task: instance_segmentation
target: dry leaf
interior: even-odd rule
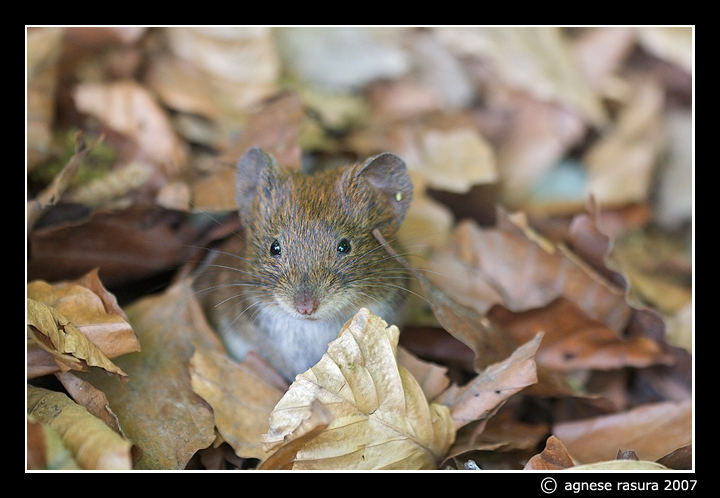
[[[689,73],[692,72],[693,64],[693,27],[663,27],[645,26],[637,28],[639,41],[642,46],[650,52],[659,57],[677,65]]]
[[[93,207],[108,205],[148,182],[155,172],[155,168],[150,164],[138,161],[134,161],[124,166],[114,170],[100,178],[80,186],[69,192],[66,197],[67,201],[80,203]]]
[[[115,297],[106,290],[99,278],[97,269],[94,269],[82,277],[74,281],[49,284],[44,281],[32,281],[27,286],[28,297],[53,307],[64,316],[110,359],[140,349],[140,345],[124,313],[117,303]]]
[[[567,372],[579,369],[617,369],[625,366],[642,367],[660,363],[671,364],[673,359],[664,352],[660,344],[646,337],[623,338],[601,322],[591,319],[571,301],[561,297],[542,308],[521,312],[513,313],[500,306],[495,306],[489,313],[489,318],[499,325],[519,343],[527,340],[539,331],[545,331],[545,337],[537,356],[538,363],[553,370]]]
[[[572,53],[585,79],[594,90],[602,91],[604,85],[617,71],[634,46],[635,40],[635,30],[630,27],[595,27],[593,28],[585,28],[572,42]]]
[[[27,307],[28,338],[52,354],[61,370],[74,369],[83,370],[88,366],[97,366],[109,372],[124,376],[128,375],[108,359],[106,355],[96,346],[62,314],[53,307],[33,299],[27,298]]]
[[[26,48],[27,60],[26,72],[27,82],[27,162],[26,167],[30,170],[49,156],[52,135],[50,128],[54,117],[59,55],[64,32],[64,28],[49,28],[43,27],[26,30],[27,42]]]
[[[104,422],[90,414],[86,409],[76,404],[63,394],[27,385],[27,403],[28,413],[45,423],[58,432],[64,443],[73,454],[78,463],[85,469],[95,469],[104,470],[115,469],[119,470],[131,468],[130,442],[124,439],[107,426]]]
[[[268,418],[275,405],[283,395],[283,391],[267,383],[243,362],[239,364],[233,361],[225,354],[199,349],[192,356],[189,367],[193,390],[204,399],[213,408],[215,423],[224,440],[229,443],[239,457],[264,459],[269,455],[263,450],[261,436],[268,431]]]
[[[157,103],[154,98],[144,87],[133,81],[128,80],[108,83],[82,83],[76,87],[73,93],[76,105],[79,111],[92,115],[100,120],[103,124],[133,140],[147,159],[164,167],[166,172],[174,174],[186,167],[187,153],[183,143],[177,137],[165,112]]]
[[[456,430],[469,423],[487,418],[496,412],[509,397],[526,387],[537,382],[537,378],[534,357],[542,339],[542,333],[538,333],[533,339],[515,350],[506,360],[489,366],[467,384],[462,387],[453,385],[440,395],[436,400],[449,407]]]
[[[691,399],[681,402],[663,402],[644,405],[626,412],[575,421],[562,422],[554,426],[553,433],[563,441],[573,456],[579,461],[588,463],[607,460],[615,457],[618,449],[633,449],[640,459],[655,460],[676,449],[691,443],[692,418],[691,413]]]
[[[639,460],[609,460],[590,464],[578,465],[570,468],[571,470],[598,471],[654,471],[666,471],[670,469],[656,462]]]
[[[448,407],[427,402],[417,381],[402,367],[398,367],[395,359],[399,332],[363,307],[343,328],[338,338],[330,343],[327,352],[315,366],[297,377],[270,415],[270,430],[264,437],[268,449],[278,451],[290,442],[287,436],[294,432],[312,412],[313,402],[319,402],[329,414],[330,422],[327,428],[306,442],[295,454],[292,464],[293,469],[408,469],[435,468],[455,438]]]
[[[504,200],[510,206],[521,206],[526,204],[531,190],[541,178],[553,168],[566,154],[569,148],[581,140],[586,130],[586,126],[580,116],[572,111],[557,105],[532,99],[524,95],[513,95],[511,104],[512,124],[498,145],[496,154]]]
[[[648,195],[653,172],[658,156],[663,138],[662,115],[664,99],[663,90],[659,85],[651,80],[644,79],[636,85],[628,106],[622,110],[614,126],[587,151],[583,158],[583,163],[587,165],[589,176],[587,190],[595,197],[599,204],[615,206],[635,202],[645,201]]]
[[[194,182],[191,187],[192,195],[192,206],[195,211],[233,211],[237,210],[237,203],[235,195],[235,182],[236,168],[227,166],[221,166],[207,176]]]
[[[422,137],[422,159],[420,165],[410,162],[410,168],[420,171],[426,177],[429,187],[459,193],[468,192],[473,185],[496,182],[497,176],[495,159],[493,150],[488,143],[476,130],[468,128],[457,128],[449,131],[435,130],[427,130]]]
[[[619,333],[625,329],[633,309],[625,302],[624,291],[604,279],[564,246],[556,246],[538,235],[523,222],[514,222],[501,212],[498,216],[498,228],[484,230],[468,220],[459,223],[451,243],[465,270],[465,282],[459,281],[460,271],[451,278],[445,278],[441,275],[431,274],[433,280],[454,298],[466,305],[471,305],[481,313],[485,313],[496,302],[514,311],[520,311],[541,307],[560,296],[564,296],[577,303],[587,315],[604,323]],[[431,261],[430,267],[439,273],[444,269]],[[478,291],[468,297],[467,292],[471,285]],[[483,287],[474,283],[483,280]],[[492,292],[486,293],[489,284]]]
[[[93,386],[89,383],[69,372],[64,372],[55,374],[58,379],[76,403],[86,408],[88,412],[105,422],[109,427],[119,434],[124,437],[123,433],[116,415],[110,408],[109,403],[104,393]]]
[[[38,422],[36,417],[28,414],[27,419],[27,469],[32,470],[75,470],[80,468],[69,450],[65,447],[59,434],[47,424]]]
[[[299,145],[299,136],[304,113],[302,103],[298,96],[293,93],[285,93],[274,97],[257,106],[250,115],[237,140],[229,146],[220,159],[227,163],[234,164],[252,147],[259,147],[274,157],[279,166],[298,171],[301,166],[301,151]],[[234,180],[229,186],[234,189]]]
[[[574,460],[561,440],[554,436],[551,436],[547,439],[545,447],[542,452],[532,457],[525,466],[523,470],[560,470],[576,466]]]
[[[692,445],[687,445],[671,452],[656,461],[657,463],[673,469],[682,470],[692,470],[693,466],[693,458]]]
[[[186,93],[202,91],[209,87],[211,93],[208,97],[216,104],[219,109],[240,112],[268,97],[276,92],[280,67],[272,31],[269,27],[256,26],[236,27],[212,27],[173,27],[164,29],[168,47],[175,56],[188,62],[195,70],[199,70],[206,81],[201,87],[185,87]]]
[[[556,102],[579,112],[594,125],[602,125],[606,120],[605,112],[598,98],[588,85],[571,51],[571,47],[560,29],[556,27],[516,28],[501,27],[465,28],[436,28],[439,39],[453,50],[462,55],[473,57],[482,57],[490,60],[493,67],[506,84],[529,93],[539,100]]]
[[[373,229],[373,235],[385,248],[386,252],[411,272],[421,287],[425,297],[439,323],[447,331],[471,349],[475,353],[474,368],[478,373],[487,365],[505,358],[512,351],[512,347],[507,337],[498,329],[491,324],[485,317],[474,310],[454,300],[442,290],[434,285],[422,274],[407,263],[386,241],[378,229]]]
[[[80,376],[105,393],[125,432],[143,453],[136,463],[137,468],[163,469],[182,469],[197,450],[209,446],[215,438],[213,415],[207,404],[193,392],[187,367],[194,350],[202,348],[207,350],[224,351],[222,345],[209,327],[188,283],[180,282],[162,294],[142,298],[125,309],[142,346],[142,352],[123,355],[117,361],[129,375],[128,383],[122,384],[106,376],[89,372]]]
[[[397,361],[399,365],[407,369],[419,383],[424,394],[428,401],[432,401],[449,386],[450,380],[447,376],[447,368],[433,363],[424,361],[418,358],[402,347],[398,347],[397,352]]]
[[[190,224],[185,213],[165,209],[154,205],[134,204],[120,211],[102,210],[94,212],[88,219],[48,226],[32,231],[29,236],[30,256],[28,263],[28,278],[54,281],[74,278],[98,267],[103,281],[106,285],[112,286],[151,276],[185,262],[191,254],[190,245],[195,242],[199,235],[198,227]]]

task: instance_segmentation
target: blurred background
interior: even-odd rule
[[[672,315],[690,306],[693,143],[692,89],[693,31],[688,27],[500,27],[389,28],[385,27],[253,27],[79,28],[45,27],[27,29],[27,199],[46,191],[76,151],[77,132],[92,147],[60,193],[61,202],[42,212],[29,234],[28,278],[72,279],[99,265],[102,279],[112,288],[175,269],[193,255],[188,248],[229,234],[195,213],[211,212],[215,221],[234,210],[233,165],[250,146],[264,147],[284,167],[311,171],[354,161],[382,151],[392,151],[406,160],[417,191],[406,225],[412,233],[433,232],[426,245],[442,244],[456,220],[470,217],[485,227],[495,222],[495,206],[524,211],[538,230],[555,241],[565,237],[572,215],[586,211],[591,195],[602,230],[615,239],[613,256],[642,298]]]

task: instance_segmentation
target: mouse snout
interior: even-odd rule
[[[313,292],[303,289],[296,294],[294,302],[297,312],[302,315],[309,316],[313,314],[318,309],[319,301]]]

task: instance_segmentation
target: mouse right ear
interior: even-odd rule
[[[238,161],[236,173],[236,200],[241,218],[249,219],[255,198],[260,193],[270,198],[273,189],[277,187],[279,168],[275,159],[269,154],[257,147],[253,147]]]

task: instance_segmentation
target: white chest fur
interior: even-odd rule
[[[220,323],[219,327],[226,347],[231,355],[240,361],[251,349],[270,362],[277,371],[292,381],[296,375],[305,371],[318,362],[327,349],[328,343],[336,339],[343,325],[351,316],[336,321],[322,320],[310,320],[293,317],[278,309],[267,308],[260,311],[254,320],[236,324]],[[389,310],[384,305],[379,310],[377,306],[372,311],[387,320],[392,320],[386,316]]]

